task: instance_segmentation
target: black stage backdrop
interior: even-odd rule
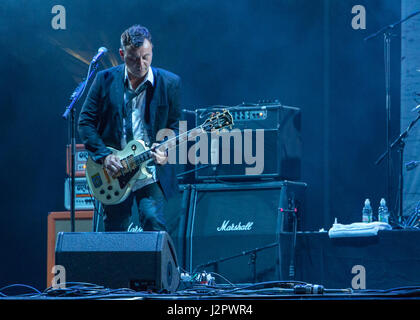
[[[236,105],[243,102],[253,103],[263,99],[278,99],[284,104],[301,108],[304,149],[302,181],[308,183],[305,223],[307,231],[329,228],[336,217],[342,223],[359,222],[364,199],[370,196],[375,206],[386,193],[385,163],[377,167],[373,163],[385,148],[385,102],[383,56],[383,40],[381,36],[366,43],[363,38],[384,25],[400,19],[400,1],[390,0],[353,1],[347,0],[267,0],[263,1],[179,0],[132,1],[38,0],[27,1],[5,0],[0,3],[0,91],[1,197],[0,229],[1,245],[0,286],[15,283],[23,283],[45,289],[47,222],[47,212],[64,210],[65,148],[68,141],[68,123],[61,118],[70,94],[87,71],[87,63],[102,45],[110,50],[99,65],[101,69],[120,63],[118,55],[119,37],[122,31],[132,24],[144,24],[151,30],[155,47],[153,66],[167,68],[183,78],[183,107],[192,109],[215,105]],[[398,28],[392,48],[393,137],[399,131],[400,33]],[[366,30],[352,29],[352,7],[356,4],[366,7]],[[61,4],[66,10],[66,30],[54,30],[51,23],[54,16],[52,7]]]

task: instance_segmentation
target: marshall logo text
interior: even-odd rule
[[[217,227],[217,231],[247,231],[251,230],[254,223],[255,222],[249,222],[243,226],[240,221],[238,224],[231,223],[230,225],[230,220],[224,220],[221,226],[219,227]]]

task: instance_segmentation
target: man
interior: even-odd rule
[[[143,231],[155,231],[166,230],[164,215],[164,207],[167,199],[175,193],[178,187],[175,172],[173,166],[167,165],[167,153],[156,148],[156,134],[161,129],[168,128],[178,134],[178,123],[180,116],[180,103],[179,99],[180,83],[180,78],[176,75],[162,69],[151,67],[153,55],[153,47],[151,34],[146,27],[135,25],[123,32],[121,36],[121,47],[119,52],[124,64],[99,72],[93,82],[81,111],[78,124],[80,137],[93,160],[102,163],[110,175],[114,176],[122,167],[119,158],[111,153],[107,146],[120,150],[132,139],[145,141],[153,151],[154,165],[149,168],[153,178],[135,182],[131,195],[121,204],[104,206],[104,223],[105,231],[127,231],[132,214],[138,214]]]

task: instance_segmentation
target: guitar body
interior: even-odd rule
[[[151,174],[147,170],[147,165],[152,159],[146,161],[137,166],[130,165],[130,161],[125,162],[123,165],[127,168],[126,173],[115,177],[110,176],[107,172],[103,164],[96,163],[89,157],[86,164],[86,178],[91,191],[96,199],[105,205],[114,205],[122,202],[127,198],[131,191],[135,182],[139,179],[151,178]],[[143,141],[139,140],[131,140],[123,150],[119,151],[109,147],[113,154],[117,156],[121,159],[131,159],[138,156],[143,152],[148,150]]]

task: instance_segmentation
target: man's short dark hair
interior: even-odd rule
[[[143,26],[139,25],[133,25],[122,33],[121,38],[121,48],[124,50],[126,46],[130,46],[131,45],[137,48],[142,46],[146,38],[151,43],[152,38],[151,34],[147,28]]]

